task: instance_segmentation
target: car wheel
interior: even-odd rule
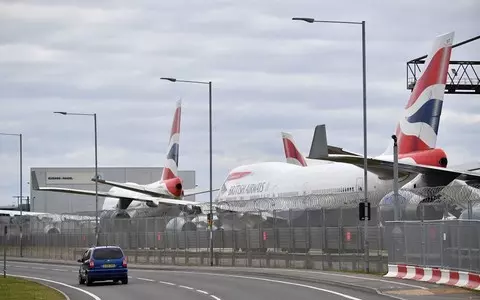
[[[128,277],[127,277],[123,279],[122,280],[122,284],[128,284]]]
[[[86,278],[85,283],[87,286],[90,286],[93,282],[89,277],[87,274]]]

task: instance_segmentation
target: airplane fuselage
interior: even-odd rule
[[[363,181],[364,177],[364,173],[363,169],[350,164],[340,163],[330,163],[304,167],[283,162],[265,162],[241,166],[232,170],[220,190],[215,201],[233,201],[254,199],[261,198],[295,196],[309,194],[328,194],[362,192],[364,187]],[[393,180],[380,180],[377,175],[367,171],[368,189],[369,192],[378,191],[383,191],[387,192],[392,190]],[[416,176],[409,176],[404,178],[399,178],[400,187],[411,180]],[[368,199],[372,201],[375,199]]]

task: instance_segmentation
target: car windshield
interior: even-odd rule
[[[93,256],[94,259],[118,259],[123,257],[123,255],[122,251],[118,248],[103,248],[101,249],[95,249]]]

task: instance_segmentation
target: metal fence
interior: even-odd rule
[[[479,193],[464,185],[454,186],[401,190],[401,216],[403,220],[422,220],[424,223],[395,223],[403,229],[403,245],[397,236],[392,235],[393,223],[385,222],[392,219],[392,204],[388,199],[391,195],[380,192],[369,192],[369,199],[372,203],[372,218],[368,223],[367,244],[364,239],[365,229],[364,222],[359,220],[357,203],[362,201],[363,193],[323,194],[257,199],[248,199],[216,204],[226,210],[236,211],[219,213],[216,217],[213,233],[214,265],[231,266],[305,268],[325,270],[346,270],[363,271],[366,265],[371,272],[383,272],[387,270],[387,263],[410,263],[478,270],[478,263],[472,258],[468,264],[464,261],[465,248],[469,250],[468,255],[478,255],[479,243],[466,248],[442,242],[441,249],[436,240],[426,233],[437,225],[426,228],[418,224],[438,224],[427,220],[449,217],[474,216],[474,208],[479,202]],[[119,245],[125,250],[131,262],[141,264],[210,265],[210,233],[207,229],[205,215],[178,217],[143,217],[155,212],[155,208],[148,208],[143,216],[142,211],[136,210],[136,217],[124,219],[112,217],[114,212],[101,211],[99,243],[103,245]],[[0,237],[1,244],[8,248],[8,255],[41,258],[76,260],[89,247],[96,243],[95,221],[79,218],[73,219],[62,216],[41,215],[34,217],[17,218],[10,225],[9,235]],[[448,232],[447,239],[451,244],[451,235],[461,239],[457,234],[467,232],[453,224],[467,224],[456,221],[441,221],[443,232]],[[468,229],[473,236],[469,241],[478,240],[478,229]],[[94,212],[84,213],[92,217]]]
[[[228,229],[218,229],[213,232],[214,265],[229,266],[304,268],[326,270],[363,270],[365,261],[364,240],[364,222],[358,220],[358,209],[288,211],[278,212],[257,212],[239,214],[225,213],[221,222],[229,224]],[[165,227],[167,223],[172,222],[172,218],[160,217],[150,218],[118,219],[102,220],[102,231],[99,236],[99,244],[104,245],[119,245],[125,250],[131,263],[148,264],[210,265],[209,244],[210,232],[199,223],[196,230],[170,230]],[[48,234],[40,230],[52,224],[31,220],[24,224],[21,250],[20,246],[20,236],[13,234],[2,238],[2,243],[8,246],[7,255],[42,258],[76,260],[86,248],[95,244],[95,232],[84,222],[60,222],[60,233]],[[377,221],[372,219],[368,227],[368,263],[370,271],[383,272],[386,268],[387,258],[382,246],[382,228],[377,226]],[[176,218],[175,222],[181,222],[182,218]]]
[[[475,272],[480,272],[480,220],[443,220],[435,221],[386,222],[385,233],[385,245],[388,250],[388,260],[390,264],[403,264],[461,270]]]

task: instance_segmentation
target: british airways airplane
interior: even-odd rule
[[[154,215],[152,216],[163,215],[178,216],[181,212],[192,214],[202,212],[197,202],[184,200],[183,197],[193,195],[209,192],[209,190],[189,189],[187,190],[183,188],[183,181],[178,175],[179,144],[181,117],[181,100],[177,100],[176,104],[166,157],[162,174],[160,180],[149,184],[143,185],[131,182],[122,183],[100,179],[98,179],[98,183],[113,186],[108,192],[98,192],[99,197],[104,197],[105,199],[101,209],[102,213],[101,218],[107,217],[111,217],[115,218],[120,217],[124,218],[135,217],[138,212],[142,210],[142,216]],[[55,214],[32,212],[23,212],[22,215],[40,218],[49,218],[59,222],[64,219],[79,221],[92,221],[96,218],[86,216]],[[32,186],[35,190],[94,196],[96,191],[54,187],[39,187],[38,182],[34,173],[32,173]],[[20,216],[20,212],[14,211],[0,210],[0,214],[10,215],[12,217]],[[60,228],[53,228],[48,232],[59,232]],[[95,181],[94,177],[91,181]]]
[[[480,175],[472,172],[455,170],[447,168],[447,155],[442,149],[436,147],[439,125],[454,34],[450,32],[439,36],[434,40],[433,47],[425,63],[426,68],[414,87],[403,114],[396,127],[396,135],[398,139],[399,161],[399,187],[414,188],[445,185],[456,179],[465,180],[480,180]],[[296,163],[276,162],[264,162],[239,166],[231,170],[223,184],[216,198],[217,202],[245,200],[261,198],[315,194],[332,194],[343,193],[352,195],[352,200],[363,199],[363,156],[355,153],[329,155],[319,159],[325,162],[307,168],[303,166],[307,163],[287,136],[283,140],[287,159]],[[372,202],[379,203],[386,194],[393,190],[393,142],[391,142],[384,153],[372,158],[368,157],[368,190],[374,192],[378,199],[368,199]]]

